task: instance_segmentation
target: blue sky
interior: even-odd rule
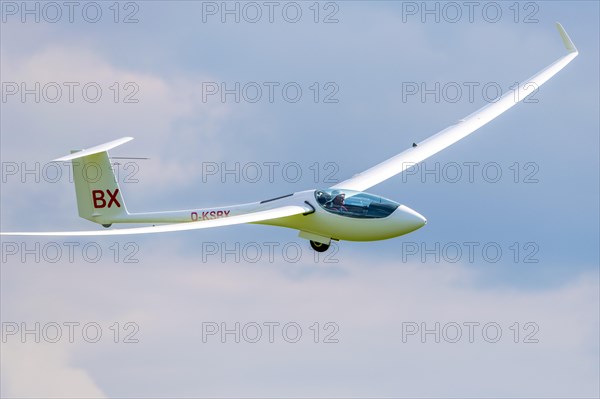
[[[4,1],[0,47],[3,96],[8,84],[95,83],[104,91],[100,101],[91,104],[76,90],[74,101],[21,101],[18,94],[2,100],[0,130],[2,168],[1,202],[2,230],[90,229],[90,223],[77,217],[73,187],[65,176],[54,183],[42,174],[39,182],[21,172],[77,149],[128,135],[137,138],[111,154],[151,158],[134,164],[136,183],[121,183],[130,211],[178,209],[253,201],[330,184],[323,180],[327,172],[340,181],[403,150],[486,104],[483,86],[507,90],[555,60],[565,52],[553,23],[560,20],[579,49],[581,55],[538,91],[535,103],[521,103],[473,135],[427,161],[421,168],[440,171],[438,182],[434,173],[398,176],[368,190],[414,208],[429,219],[426,227],[405,237],[373,243],[339,242],[336,252],[316,261],[308,245],[293,231],[260,226],[244,226],[130,239],[93,241],[105,254],[94,264],[77,253],[73,261],[62,255],[56,263],[9,253],[12,244],[45,247],[49,242],[65,249],[65,241],[3,239],[1,310],[3,323],[98,322],[108,336],[113,321],[137,323],[141,342],[129,345],[101,342],[23,343],[12,335],[2,345],[2,394],[9,396],[320,396],[598,396],[599,89],[598,3],[586,2],[477,3],[471,22],[464,4],[456,23],[447,3],[426,3],[440,10],[440,22],[422,11],[422,2],[321,2],[316,24],[313,2],[297,3],[303,15],[297,23],[288,23],[279,11],[296,3],[278,3],[272,24],[260,2],[263,19],[251,24],[242,14],[239,23],[204,13],[222,2],[155,2],[120,3],[118,24],[110,3],[98,3],[103,15],[97,23],[88,23],[76,9],[73,24],[66,19],[23,22]],[[300,342],[221,343],[217,338],[202,343],[202,323],[270,322],[299,322],[305,334]],[[501,342],[424,342],[414,337],[403,343],[400,334],[409,322],[447,325],[454,322],[498,323],[504,332]],[[206,84],[234,85],[277,83],[273,103],[264,94],[257,103],[205,95]],[[265,177],[253,182],[203,173],[208,164],[229,167],[276,164],[273,182]],[[431,87],[475,87],[473,98],[405,96],[408,85]],[[309,326],[330,321],[339,326],[339,343],[314,344]],[[513,323],[539,325],[538,344],[513,343]],[[287,102],[279,89],[290,82],[303,89],[299,102]],[[301,169],[302,177],[295,182],[280,173],[285,165]],[[136,84],[135,103],[124,103],[128,82]],[[283,248],[301,249],[299,261],[292,263]],[[494,262],[480,250],[485,247],[503,251]],[[264,252],[255,263],[249,254],[256,244]],[[123,263],[129,247],[138,263]],[[452,183],[452,172],[458,164],[463,177]],[[225,251],[238,245],[239,262]],[[277,246],[272,260],[266,254],[270,242]],[[474,259],[467,257],[468,243],[475,243]],[[497,22],[482,10],[502,12]],[[119,102],[113,101],[113,83],[118,82]],[[138,23],[122,23],[131,11]],[[473,181],[468,181],[468,165],[474,165]],[[322,23],[331,12],[337,23]],[[21,169],[14,175],[7,170],[14,165]],[[492,183],[495,170],[503,176]]]

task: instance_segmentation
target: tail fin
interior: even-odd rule
[[[134,138],[127,137],[80,151],[74,151],[69,155],[57,159],[54,161],[72,161],[73,173],[79,216],[83,218],[108,227],[115,222],[124,222],[127,218],[128,214],[119,185],[111,165],[107,151]]]

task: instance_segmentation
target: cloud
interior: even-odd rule
[[[103,326],[131,320],[139,325],[139,344],[73,347],[71,360],[92,377],[105,383],[99,387],[110,396],[281,396],[349,395],[392,396],[569,396],[592,397],[597,394],[598,274],[582,274],[560,286],[534,292],[508,287],[486,288],[479,283],[483,272],[457,264],[404,264],[391,260],[376,261],[358,254],[339,254],[337,264],[315,264],[308,251],[299,263],[286,263],[277,250],[273,263],[264,258],[256,264],[242,261],[221,263],[218,256],[201,263],[200,246],[195,256],[179,256],[175,239],[140,243],[139,264],[116,264],[109,258],[95,264],[78,263],[34,266],[11,261],[2,266],[3,302],[16,304],[3,314],[4,320],[96,320]],[[255,322],[264,327],[263,336],[259,343],[235,342],[233,333],[222,344],[220,333],[203,342],[202,325],[209,322],[232,329]],[[267,341],[264,322],[297,323],[302,327],[303,337],[296,345],[286,342],[278,329],[272,344]],[[314,343],[314,322],[319,323],[320,341],[333,330],[324,327],[328,321],[338,326],[337,344]],[[408,322],[432,330],[439,323],[437,344],[435,334],[402,336]],[[501,339],[492,344],[495,329],[485,335],[482,327],[493,322],[501,328]],[[458,343],[449,342],[454,334],[452,322],[462,327],[462,335]],[[466,323],[478,323],[471,344]],[[527,344],[526,337],[539,341]],[[8,369],[20,367],[7,362]],[[49,356],[40,346],[41,356]]]
[[[87,372],[81,368],[71,365],[69,351],[65,345],[42,344],[25,344],[19,343],[3,344],[1,353],[2,373],[2,396],[14,398],[48,397],[63,398],[102,398],[106,397]]]
[[[174,153],[192,154],[199,143],[215,137],[217,122],[228,115],[227,107],[220,103],[202,103],[202,82],[214,80],[200,72],[192,76],[178,77],[166,77],[116,66],[89,48],[64,45],[50,45],[26,56],[13,57],[9,54],[2,58],[3,84],[17,84],[19,93],[7,96],[3,109],[7,116],[3,129],[3,158],[17,160],[50,160],[51,154],[59,155],[75,148],[84,148],[127,135],[137,137],[135,152],[155,157],[157,163],[148,163],[149,172],[158,186],[181,183],[198,170],[195,163],[179,163],[168,156]],[[26,146],[26,141],[48,139],[49,146]],[[39,100],[31,93],[22,98],[23,88],[36,92]],[[160,148],[164,151],[158,155],[155,148]]]

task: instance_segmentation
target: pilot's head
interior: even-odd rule
[[[345,194],[344,193],[340,193],[334,198],[333,203],[337,205],[343,205],[344,203],[345,198]]]

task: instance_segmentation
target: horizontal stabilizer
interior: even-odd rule
[[[79,158],[107,151],[111,149],[133,140],[133,137],[124,137],[119,139],[102,144],[80,151],[58,158],[53,161],[57,162],[64,161],[68,161]]]

